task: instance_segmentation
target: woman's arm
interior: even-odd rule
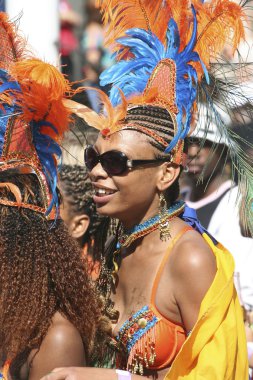
[[[80,335],[76,328],[68,321],[59,315],[58,318],[54,318],[52,325],[49,329],[47,334],[42,343],[38,352],[31,352],[28,362],[28,366],[30,366],[29,375],[29,380],[37,380],[44,376],[55,368],[65,366],[85,366],[85,353],[83,343]]]
[[[204,240],[201,235],[195,232],[190,232],[185,235],[183,241],[176,245],[176,246],[171,257],[170,266],[170,275],[173,280],[173,293],[180,312],[183,324],[187,332],[191,331],[197,320],[201,303],[213,281],[216,273],[216,260],[214,254],[211,249]]]
[[[91,380],[89,379],[96,380],[138,380],[151,379],[162,380],[168,371],[168,369],[160,370],[156,375],[144,376],[129,374],[125,371],[127,375],[121,375],[122,377],[113,369],[93,368],[85,367],[87,368],[67,367],[63,368],[56,368],[53,372],[49,373],[40,380]]]

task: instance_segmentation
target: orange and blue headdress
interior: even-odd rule
[[[114,107],[121,103],[121,96],[119,88],[127,99],[134,95],[138,95],[146,93],[150,86],[150,82],[160,80],[165,80],[164,90],[157,92],[156,99],[152,103],[157,104],[162,103],[167,104],[168,110],[176,115],[177,131],[173,139],[165,150],[166,153],[171,151],[176,145],[180,139],[183,140],[187,135],[189,131],[191,123],[191,113],[197,94],[198,77],[196,69],[190,63],[195,62],[200,63],[208,81],[208,74],[198,54],[194,49],[197,38],[197,25],[196,12],[192,6],[192,15],[193,15],[191,36],[189,41],[182,51],[180,51],[180,36],[178,27],[174,19],[170,19],[166,35],[166,44],[164,45],[156,35],[148,30],[133,28],[125,32],[126,36],[116,40],[120,44],[124,47],[128,48],[132,58],[128,60],[121,60],[104,72],[101,76],[101,85],[115,84],[111,89],[110,98]],[[154,88],[154,82],[151,87]]]
[[[32,173],[37,176],[42,190],[44,203],[42,207],[23,202],[20,195],[15,194],[17,202],[12,202],[5,199],[0,199],[0,203],[16,207],[25,207],[41,213],[50,219],[55,217],[59,204],[57,190],[57,161],[61,156],[60,142],[64,132],[68,127],[70,113],[63,103],[64,96],[71,91],[70,85],[61,73],[55,67],[29,55],[25,49],[25,42],[18,36],[15,25],[9,21],[5,13],[0,13],[0,36],[1,40],[0,55],[0,175],[11,173],[19,175]]]
[[[92,126],[100,130],[103,135],[108,135],[127,127],[127,112],[133,108],[143,105],[161,107],[169,113],[174,124],[174,136],[164,147],[164,151],[178,157],[174,163],[182,164],[184,154],[178,154],[183,148],[183,140],[191,134],[194,128],[194,118],[202,103],[207,110],[206,132],[209,124],[208,117],[216,123],[218,132],[226,142],[232,159],[233,169],[238,172],[240,182],[247,194],[246,201],[247,218],[253,233],[252,210],[253,178],[253,168],[248,163],[248,158],[242,148],[238,136],[224,124],[219,112],[219,107],[229,113],[229,98],[233,98],[234,107],[241,102],[243,95],[236,84],[235,73],[231,73],[232,65],[224,61],[222,52],[228,44],[234,54],[241,40],[245,38],[244,27],[246,20],[244,9],[249,4],[247,0],[240,5],[231,0],[126,0],[121,2],[116,0],[97,0],[101,9],[107,31],[107,43],[114,51],[115,64],[101,74],[101,85],[111,85],[110,100],[103,92],[99,91],[105,112],[100,114],[73,104],[73,109]],[[156,133],[152,129],[152,136],[158,140]],[[143,132],[143,127],[138,128]],[[145,131],[149,130],[147,125]]]

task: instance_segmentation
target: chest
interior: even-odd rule
[[[115,293],[112,298],[116,308],[119,312],[119,318],[117,322],[114,326],[113,334],[116,336],[119,332],[120,327],[136,313],[140,311],[144,307],[149,306],[156,303],[157,299],[162,308],[169,303],[168,290],[170,287],[170,281],[164,269],[158,273],[161,268],[161,261],[163,257],[163,253],[159,253],[145,260],[136,259],[133,257],[127,257],[122,260],[118,274],[118,281]],[[162,298],[166,291],[166,302],[160,302],[159,299],[161,294]]]

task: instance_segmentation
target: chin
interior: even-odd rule
[[[103,216],[107,216],[111,218],[118,218],[117,215],[118,214],[113,206],[113,209],[110,205],[106,204],[104,205],[97,205],[96,208],[98,214]]]
[[[124,224],[124,221],[129,219],[129,215],[131,215],[131,211],[130,213],[129,209],[125,210],[109,206],[110,205],[100,205],[98,206],[97,207],[97,213],[102,216],[105,216],[119,220]]]

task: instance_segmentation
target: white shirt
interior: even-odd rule
[[[223,197],[215,210],[208,227],[208,231],[223,245],[230,251],[234,258],[235,262],[235,272],[239,272],[239,277],[240,285],[237,284],[237,288],[240,298],[247,309],[253,308],[253,239],[244,237],[241,234],[239,223],[239,212],[238,191],[238,187],[234,187]]]

